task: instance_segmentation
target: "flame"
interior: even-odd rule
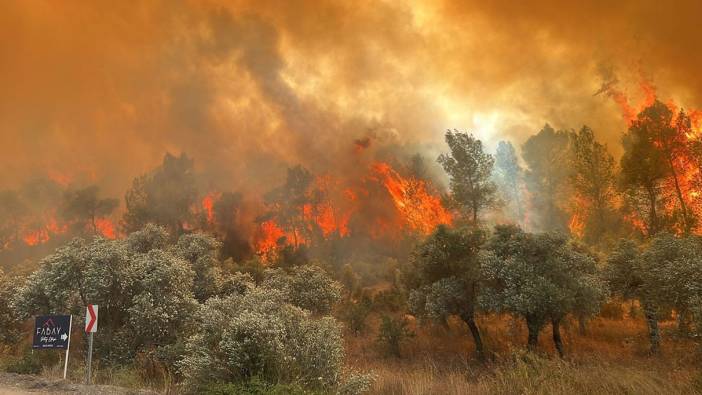
[[[214,202],[221,197],[221,193],[215,192],[209,192],[202,200],[201,205],[205,215],[206,219],[209,224],[214,224],[214,212],[213,210],[214,206]]]
[[[98,233],[104,237],[110,239],[115,239],[116,235],[115,226],[112,221],[106,218],[100,218],[96,219],[95,224]]]
[[[65,233],[68,229],[68,224],[59,224],[55,216],[55,211],[51,211],[44,214],[42,220],[38,222],[43,224],[36,227],[30,227],[30,229],[23,234],[22,238],[25,244],[29,246],[34,246],[48,242],[53,235],[57,235]]]
[[[451,224],[453,220],[452,216],[442,205],[439,197],[428,192],[425,181],[413,178],[404,178],[386,163],[377,162],[371,167],[391,196],[394,204],[406,225],[411,229],[429,235],[439,224]]]
[[[276,222],[272,220],[268,220],[261,223],[258,228],[254,243],[256,252],[259,254],[265,254],[275,249],[279,244],[280,239],[287,236],[286,232],[281,229]]]

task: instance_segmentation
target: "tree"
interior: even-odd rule
[[[214,203],[213,207],[214,221],[216,225],[216,231],[222,236],[222,259],[231,258],[236,261],[240,261],[251,258],[253,251],[249,242],[246,236],[242,231],[243,223],[242,215],[243,205],[243,200],[242,195],[238,193],[226,192]]]
[[[125,195],[126,211],[123,220],[127,232],[137,231],[147,224],[152,223],[165,226],[175,238],[183,232],[185,225],[193,218],[190,209],[195,202],[197,194],[194,171],[193,162],[187,155],[182,154],[178,157],[166,153],[162,165],[150,172],[134,179],[132,186]]]
[[[524,171],[520,165],[518,159],[516,152],[511,142],[499,141],[495,157],[495,173],[498,189],[503,197],[512,217],[515,218],[517,223],[522,223],[524,214],[523,211],[523,202],[522,193]]]
[[[539,234],[526,233],[514,226],[497,225],[493,237],[488,241],[486,253],[481,256],[481,265],[486,286],[480,296],[481,306],[490,311],[510,313],[525,319],[528,330],[528,347],[533,350],[537,347],[539,333],[543,326],[550,321],[552,325],[554,343],[559,354],[564,355],[559,325],[568,314],[596,313],[605,295],[605,287],[597,274],[595,261],[593,257],[572,246],[562,235],[549,233]]]
[[[446,132],[445,139],[451,152],[447,154],[442,154],[438,157],[438,161],[443,167],[449,176],[451,194],[450,199],[463,215],[474,223],[478,222],[480,210],[493,206],[496,202],[496,185],[490,179],[495,161],[490,154],[484,152],[481,141],[475,138],[472,134],[464,133],[455,130]]]
[[[312,174],[305,168],[299,165],[288,169],[286,181],[283,185],[267,193],[264,198],[265,202],[270,208],[277,224],[292,233],[293,237],[293,246],[298,247],[304,239],[306,230],[304,224],[304,206],[310,202],[310,189],[312,184],[313,178]]]
[[[608,151],[606,146],[597,142],[591,129],[584,125],[578,133],[573,134],[572,145],[572,168],[571,181],[576,194],[576,202],[579,210],[585,211],[585,229],[584,236],[585,240],[594,243],[601,241],[603,234],[609,229],[614,213],[612,202],[615,196],[614,159]]]
[[[211,297],[221,293],[223,284],[223,277],[221,264],[217,257],[221,244],[211,236],[203,233],[192,233],[181,236],[171,250],[173,254],[180,257],[189,263],[195,274],[193,286],[194,297],[201,303]]]
[[[168,235],[164,229],[151,225],[141,231],[130,234],[126,240],[108,240],[97,237],[90,242],[78,238],[59,248],[52,254],[42,260],[40,268],[28,277],[15,296],[14,301],[17,310],[24,318],[34,314],[67,313],[82,315],[87,304],[98,304],[100,308],[100,339],[96,351],[112,362],[128,362],[137,352],[153,348],[164,352],[186,334],[196,303],[193,297],[193,279],[195,275],[188,262],[168,251]]]
[[[662,295],[661,294],[660,279],[652,273],[648,264],[652,261],[642,259],[642,253],[637,245],[633,241],[622,240],[608,257],[605,276],[613,293],[627,299],[638,299],[641,304],[648,327],[652,353],[658,353],[660,346],[660,331],[658,325],[658,321],[661,314]]]
[[[86,228],[89,228],[93,235],[99,234],[98,219],[109,216],[117,207],[119,203],[117,199],[103,198],[99,198],[99,188],[94,185],[79,189],[70,189],[65,192],[61,208],[61,213],[64,219],[70,222],[73,222],[73,226],[78,229],[81,233],[85,232]]]
[[[661,337],[658,322],[660,318],[666,316],[673,310],[677,312],[679,320],[679,329],[685,332],[687,328],[687,318],[695,314],[696,304],[702,294],[702,243],[698,237],[678,237],[666,232],[659,232],[648,244],[641,248],[631,241],[622,241],[610,256],[607,262],[606,277],[610,284],[612,291],[626,299],[637,299],[641,304],[648,327],[652,353],[659,353]]]
[[[464,229],[454,230],[442,225],[438,229],[414,250],[409,264],[403,274],[404,281],[410,292],[410,307],[413,314],[437,321],[444,322],[449,315],[456,315],[466,323],[472,335],[478,357],[483,358],[484,354],[483,345],[479,329],[475,321],[478,296],[480,292],[480,268],[478,253],[485,238],[483,233],[477,230],[469,231]]]
[[[686,134],[690,131],[686,115],[681,113],[676,124],[672,111],[664,104],[656,100],[652,105],[641,111],[631,125],[623,138],[624,153],[621,158],[622,186],[627,195],[629,205],[634,213],[644,221],[647,236],[651,237],[663,229],[677,230],[681,233],[689,233],[696,225],[696,219],[686,200],[682,184],[682,170],[679,163],[689,160],[688,146]],[[672,212],[666,212],[666,206],[671,203],[678,208]],[[672,196],[665,191],[673,191]]]
[[[565,203],[569,200],[569,186],[568,179],[570,174],[569,159],[570,134],[565,131],[555,131],[550,125],[546,124],[539,133],[530,137],[522,147],[522,155],[528,167],[526,174],[526,184],[531,197],[531,202],[535,216],[535,228],[544,231],[556,231],[566,233],[568,229],[568,216],[564,208]]]

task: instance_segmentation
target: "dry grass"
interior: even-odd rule
[[[645,324],[637,319],[610,319],[598,318],[590,322],[586,336],[579,336],[577,322],[569,322],[564,329],[565,359],[557,358],[551,342],[550,326],[541,333],[538,354],[532,354],[522,351],[526,340],[526,329],[522,323],[505,316],[490,316],[480,318],[480,324],[490,356],[489,361],[483,364],[471,357],[473,349],[472,340],[465,326],[457,321],[451,321],[448,328],[437,326],[420,327],[413,325],[416,336],[403,346],[403,359],[387,358],[379,354],[375,345],[373,331],[364,337],[347,336],[347,351],[350,364],[357,369],[373,371],[378,376],[372,392],[378,394],[660,394],[689,394],[702,393],[701,353],[698,345],[689,339],[675,338],[672,322],[662,323],[664,336],[662,354],[654,357],[649,355]],[[377,328],[377,318],[372,318],[370,328]]]

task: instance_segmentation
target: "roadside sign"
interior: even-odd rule
[[[90,333],[97,332],[98,320],[98,305],[91,305],[93,304],[87,306],[86,312],[85,325],[85,332]]]
[[[71,324],[71,315],[50,315],[48,316],[36,316],[33,334],[33,341],[32,348],[37,349],[67,349],[69,345]]]

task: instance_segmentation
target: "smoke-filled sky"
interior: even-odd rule
[[[492,149],[504,137],[519,145],[547,122],[558,128],[578,128],[586,122],[616,155],[625,123],[616,104],[604,94],[594,95],[605,81],[613,82],[636,103],[644,96],[637,86],[642,79],[654,84],[662,101],[671,99],[687,108],[702,108],[701,1],[575,1],[568,5],[561,1],[346,1],[70,1],[3,1],[0,30],[0,189],[14,186],[29,177],[45,174],[55,178],[98,183],[111,195],[121,195],[133,178],[159,164],[165,152],[187,152],[216,185],[233,189],[260,188],[284,177],[285,166],[301,163],[317,173],[355,168],[354,140],[370,138],[371,149],[408,153],[420,152],[433,160],[443,148],[443,132],[450,127],[474,132]]]

